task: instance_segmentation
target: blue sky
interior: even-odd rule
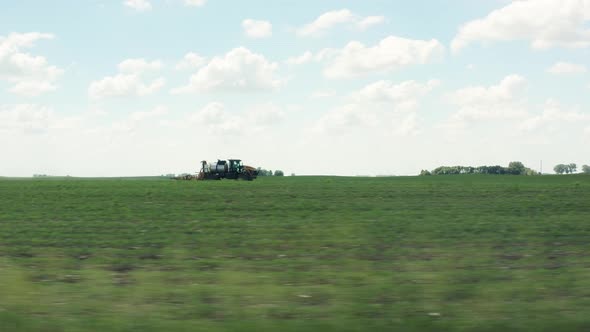
[[[543,159],[546,171],[558,163],[589,164],[590,106],[590,0],[579,0],[385,1],[244,1],[202,0],[93,0],[85,1],[21,1],[0,6],[0,147],[4,152],[0,167],[0,175],[27,176],[36,173],[89,176],[143,175],[197,171],[199,160],[236,157],[251,165],[301,174],[373,175],[392,174],[413,174],[442,165],[504,164],[517,159],[536,169]]]

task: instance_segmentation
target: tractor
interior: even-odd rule
[[[227,160],[219,160],[213,163],[207,163],[207,161],[201,161],[201,169],[197,177],[197,180],[203,180],[240,179],[251,181],[257,177],[258,173],[254,167],[243,165],[241,160],[237,159],[231,159]]]

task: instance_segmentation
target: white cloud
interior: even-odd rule
[[[564,62],[557,62],[549,68],[548,67],[547,72],[553,74],[557,75],[566,74],[579,74],[586,73],[587,71],[587,67],[583,65]]]
[[[0,131],[6,131],[21,130],[35,132],[41,131],[47,128],[51,118],[55,117],[53,111],[47,107],[31,104],[18,104],[20,105],[7,106],[5,105],[0,107]]]
[[[331,59],[335,57],[339,54],[339,50],[330,48],[325,48],[316,53],[316,54],[313,58],[313,60],[318,62],[325,61]]]
[[[210,124],[217,124],[223,122],[228,118],[229,118],[229,114],[225,111],[225,107],[222,103],[218,102],[211,102],[197,112],[191,115],[190,119],[192,122],[209,125]]]
[[[505,77],[498,84],[487,87],[483,86],[473,86],[460,89],[450,95],[450,101],[454,104],[461,107],[471,107],[481,105],[496,105],[501,103],[512,102],[523,91],[526,86],[526,80],[523,76],[513,74]]]
[[[321,58],[329,62],[324,71],[325,76],[332,79],[354,77],[371,73],[379,73],[388,72],[406,66],[417,64],[424,64],[444,55],[444,48],[442,44],[434,39],[429,41],[408,39],[394,36],[389,36],[382,40],[376,45],[372,47],[368,47],[361,43],[356,41],[350,42],[342,50],[325,50],[321,53]]]
[[[415,101],[419,98],[424,96],[441,83],[437,80],[430,80],[426,83],[422,83],[411,80],[396,84],[390,81],[382,80],[368,85],[359,91],[355,96],[356,99],[361,101],[376,102],[388,102],[405,103],[409,101]]]
[[[206,0],[184,0],[184,4],[188,6],[192,6],[197,7],[203,6],[206,2]]]
[[[214,57],[207,65],[199,69],[196,73],[191,76],[190,81],[186,86],[180,87],[172,90],[172,93],[185,93],[211,91],[245,91],[274,89],[279,87],[281,82],[276,76],[278,64],[267,60],[263,55],[254,53],[244,47],[240,47],[232,50],[223,56]]]
[[[335,108],[324,115],[318,120],[313,130],[320,133],[328,133],[333,132],[337,133],[341,132],[345,132],[352,128],[367,127],[374,127],[378,125],[380,121],[378,119],[377,115],[374,111],[366,109],[362,105],[354,104],[349,104]]]
[[[0,56],[3,57],[18,52],[22,48],[28,48],[33,47],[35,43],[39,40],[48,39],[53,39],[54,35],[46,33],[32,32],[28,33],[12,33],[5,37],[0,35]]]
[[[394,122],[394,126],[392,129],[392,134],[399,136],[405,136],[416,135],[420,133],[420,129],[419,125],[418,116],[414,113],[410,113],[395,121]]]
[[[100,80],[95,81],[90,84],[88,91],[90,98],[95,99],[100,99],[110,97],[143,96],[154,93],[161,89],[165,84],[164,78],[160,77],[147,82],[145,80],[146,73],[153,71],[159,71],[162,66],[161,61],[154,61],[150,62],[144,59],[128,59],[123,61],[118,65],[119,73],[113,76],[107,76]]]
[[[353,103],[338,107],[327,113],[318,120],[310,132],[315,134],[342,135],[352,135],[366,140],[366,138],[375,135],[383,137],[396,136],[412,136],[418,134],[420,131],[419,121],[416,112],[398,112],[380,108],[369,108],[365,105],[357,103]]]
[[[590,46],[590,29],[587,28],[587,24],[590,19],[590,0],[524,0],[512,2],[501,9],[493,11],[484,18],[471,21],[462,26],[450,46],[455,53],[473,42],[484,42],[522,40],[530,41],[532,47],[536,49],[545,49],[553,47],[581,48]]]
[[[475,86],[463,88],[456,91],[448,96],[448,101],[458,107],[458,111],[452,115],[451,119],[444,124],[444,126],[451,127],[464,127],[471,121],[508,119],[518,119],[526,117],[527,113],[524,101],[523,93],[527,85],[526,79],[518,75],[508,75],[497,84],[488,87],[482,86]]]
[[[45,132],[50,129],[59,129],[72,128],[78,125],[79,119],[74,117],[59,117],[52,108],[46,106],[35,104],[19,104],[15,105],[0,105],[0,132],[21,132],[35,134]]]
[[[106,77],[100,80],[92,82],[89,88],[89,96],[94,99],[99,99],[108,97],[139,96],[145,96],[156,92],[162,88],[165,84],[165,80],[162,78],[158,78],[147,84],[143,83],[140,77],[134,74],[119,74],[114,76]]]
[[[152,71],[159,71],[162,67],[162,63],[158,60],[150,62],[142,58],[137,59],[128,59],[121,62],[118,66],[119,71],[123,73],[136,74],[141,74],[145,72]]]
[[[128,137],[134,137],[142,128],[145,129],[155,125],[160,127],[162,122],[166,121],[161,119],[169,113],[168,107],[159,105],[147,111],[138,111],[132,112],[120,120],[111,123],[105,126],[97,127],[84,130],[87,133],[99,134],[111,140],[113,137],[122,135]],[[96,115],[100,116],[104,114],[102,110]]]
[[[272,34],[272,25],[270,22],[261,20],[246,19],[242,21],[242,25],[244,32],[248,37],[257,39],[270,37]]]
[[[188,122],[200,125],[204,125],[211,134],[220,135],[242,135],[248,133],[258,132],[284,121],[285,114],[280,108],[271,103],[258,105],[241,112],[230,112],[225,109],[225,104],[218,102],[211,102],[201,109],[189,116]]]
[[[152,9],[152,6],[150,2],[146,0],[124,0],[124,5],[135,10],[140,11],[147,11]]]
[[[148,0],[126,0],[122,3],[128,7],[138,11],[148,11],[152,9],[153,9],[152,3]],[[183,0],[184,6],[199,7],[205,5],[206,1],[207,0]]]
[[[383,16],[368,16],[361,20],[356,24],[359,29],[364,30],[365,30],[375,25],[377,25],[381,24],[385,21],[385,17]]]
[[[425,83],[413,81],[407,81],[396,84],[389,81],[379,81],[368,85],[356,92],[351,94],[351,102],[343,106],[334,109],[323,116],[319,119],[312,130],[317,133],[345,133],[355,129],[364,128],[387,135],[402,136],[417,134],[419,130],[417,111],[421,100],[441,83],[437,80],[431,80]]]
[[[316,99],[321,98],[327,98],[332,97],[336,95],[336,92],[333,90],[322,90],[312,93],[311,97]]]
[[[19,95],[28,97],[32,97],[40,95],[44,93],[56,90],[56,86],[51,83],[47,82],[37,81],[24,81],[16,83],[11,89],[10,87],[9,92]]]
[[[21,34],[17,33],[12,33],[5,37],[0,35],[0,79],[15,85],[9,91],[16,94],[24,96],[37,96],[43,93],[56,90],[55,81],[63,74],[63,70],[55,66],[49,65],[45,57],[32,55],[28,53],[24,53],[22,49],[33,47],[38,40],[54,39],[54,35],[34,32]]]
[[[439,126],[448,129],[447,133],[455,136],[459,133],[458,129],[472,129],[477,128],[478,135],[463,136],[463,139],[485,139],[485,137],[497,137],[500,132],[507,136],[518,137],[519,143],[524,144],[548,144],[551,140],[546,134],[550,134],[555,139],[561,139],[562,134],[579,132],[584,126],[590,122],[590,115],[583,112],[576,108],[566,109],[556,101],[552,99],[547,100],[539,113],[532,111],[538,107],[533,107],[527,98],[526,91],[527,82],[523,77],[516,75],[509,75],[497,84],[488,87],[482,86],[469,87],[458,90],[448,96],[448,101],[459,109]]]
[[[261,127],[270,126],[279,123],[283,121],[285,117],[285,113],[279,107],[272,103],[268,103],[255,106],[249,111],[247,115],[252,124],[256,126],[263,126]]]
[[[529,117],[521,124],[521,129],[525,131],[532,131],[544,127],[552,131],[558,123],[577,123],[590,121],[590,114],[586,114],[576,110],[563,110],[563,106],[555,100],[550,99],[545,102],[543,107],[543,111],[541,114]]]
[[[131,113],[129,117],[130,120],[136,122],[143,121],[148,119],[160,117],[169,113],[168,109],[164,106],[159,105],[161,106],[156,106],[156,107],[149,111],[139,111]]]
[[[308,36],[317,35],[329,29],[338,24],[340,24],[354,21],[354,15],[350,10],[346,9],[331,11],[320,15],[317,19],[298,30],[298,34],[301,36]]]
[[[297,30],[297,34],[300,36],[317,36],[321,35],[330,29],[338,25],[347,24],[354,24],[358,29],[365,30],[372,26],[383,23],[385,18],[382,16],[370,16],[362,18],[351,11],[347,9],[341,9],[327,12],[319,16],[317,19]]]
[[[188,70],[192,69],[194,70],[199,68],[204,65],[206,61],[205,57],[200,56],[200,55],[195,53],[189,52],[184,56],[182,60],[178,62],[175,68],[178,70]]]
[[[291,57],[286,60],[286,63],[290,65],[300,65],[308,63],[312,61],[313,59],[313,54],[309,51],[305,51],[302,55],[295,57]]]

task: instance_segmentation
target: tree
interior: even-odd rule
[[[571,164],[567,165],[569,169],[569,173],[576,173],[577,171],[577,165],[574,163],[569,163]]]
[[[476,168],[475,172],[479,174],[488,174],[488,171],[489,167],[487,166],[480,166]]]
[[[562,174],[566,173],[567,169],[567,166],[563,164],[558,164],[552,169],[558,174]]]
[[[511,174],[517,175],[521,175],[525,174],[526,168],[522,162],[516,161],[512,161],[514,162],[510,162],[508,168],[508,173]]]
[[[583,165],[582,168],[582,172],[585,174],[590,174],[590,166],[588,165]]]
[[[436,168],[430,172],[426,170],[421,171],[420,175],[442,175],[465,174],[490,174],[501,175],[505,174],[524,175],[537,175],[539,173],[526,167],[522,162],[514,161],[509,163],[509,167],[503,167],[499,165],[474,167],[470,166],[441,166]]]
[[[260,167],[257,168],[258,176],[273,176],[272,171],[267,170]]]
[[[575,163],[571,163],[569,164],[559,164],[554,167],[554,171],[558,174],[572,174],[577,172],[577,166]]]
[[[506,174],[506,170],[504,167],[497,165],[493,166],[488,166],[488,174]]]
[[[275,170],[274,175],[275,176],[284,176],[284,174],[282,170]]]

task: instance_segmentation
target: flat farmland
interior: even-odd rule
[[[28,179],[0,179],[0,331],[361,331],[590,331],[590,176],[463,176],[356,178],[352,177],[264,177],[254,181],[221,181],[201,182],[154,179],[88,179],[66,178]]]

